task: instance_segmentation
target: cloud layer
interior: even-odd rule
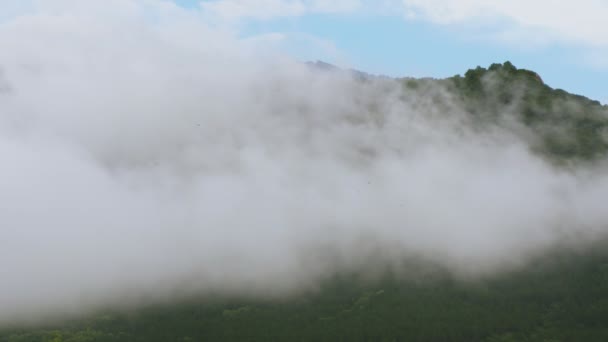
[[[316,71],[274,53],[261,53],[254,43],[238,41],[231,33],[210,28],[170,3],[123,1],[116,7],[37,5],[32,12],[0,25],[0,206],[0,323],[78,312],[106,305],[136,304],[139,299],[165,298],[177,294],[220,292],[231,294],[281,295],[315,287],[319,280],[339,270],[364,269],[369,260],[396,265],[405,257],[425,258],[460,274],[478,274],[515,266],[565,239],[573,243],[603,234],[608,215],[600,204],[608,189],[608,179],[591,170],[560,171],[531,153],[523,141],[500,127],[480,133],[471,129],[469,119],[444,89],[429,89],[423,94],[405,90],[395,81],[356,82],[346,74]]]

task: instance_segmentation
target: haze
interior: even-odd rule
[[[233,295],[280,296],[313,289],[323,279],[339,271],[365,269],[371,260],[396,267],[404,258],[415,257],[432,261],[459,275],[476,276],[524,265],[527,260],[560,243],[572,247],[605,235],[608,213],[602,205],[608,186],[604,165],[558,168],[532,152],[517,123],[508,120],[490,129],[476,130],[456,99],[439,87],[418,92],[404,88],[399,82],[383,78],[361,82],[345,72],[322,71],[282,55],[264,43],[241,40],[221,25],[206,26],[185,11],[164,2],[115,1],[108,11],[93,2],[77,6],[67,1],[39,2],[29,13],[1,24],[0,34],[0,323],[74,314],[106,306],[136,305],[141,299],[152,300],[186,294],[224,293]]]

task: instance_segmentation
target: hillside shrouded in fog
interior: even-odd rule
[[[461,76],[444,79],[388,78],[296,61],[235,37],[230,31],[193,20],[186,11],[162,2],[141,4],[128,1],[108,12],[97,6],[40,5],[39,11],[2,23],[0,30],[0,313],[0,326],[73,318],[101,310],[133,309],[200,296],[236,297],[251,300],[282,300],[317,292],[336,274],[382,275],[386,271],[397,279],[415,281],[426,266],[458,281],[475,281],[521,271],[548,253],[578,251],[607,236],[608,215],[603,202],[607,192],[608,108],[595,101],[546,86],[538,74],[504,63],[470,70]]]

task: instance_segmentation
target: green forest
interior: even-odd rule
[[[388,270],[372,278],[357,273],[339,274],[323,282],[318,290],[278,299],[227,298],[207,295],[170,304],[156,304],[134,310],[102,310],[76,320],[25,326],[4,327],[0,332],[0,342],[163,341],[482,341],[495,342],[520,341],[608,341],[608,242],[595,241],[575,247],[555,248],[519,268],[475,278],[459,277],[439,266],[420,262],[404,262],[414,275],[405,277]],[[443,79],[397,79],[404,93],[412,92],[420,96],[439,85],[448,90],[452,100],[460,103],[480,129],[501,123],[505,115],[512,115],[530,132],[530,150],[559,167],[582,163],[596,163],[605,159],[608,148],[608,107],[590,99],[549,87],[536,72],[517,68],[507,62],[469,70],[465,74]],[[359,81],[368,82],[367,75]]]
[[[422,273],[417,277],[403,279],[387,274],[378,280],[363,279],[356,274],[340,275],[326,281],[318,292],[288,299],[262,301],[209,298],[192,299],[179,304],[151,306],[135,312],[103,312],[86,319],[47,327],[9,330],[0,335],[3,341],[18,342],[35,341],[282,341],[530,341],[608,341],[608,295],[608,253],[603,242],[577,251],[556,251],[535,261],[524,269],[476,280],[455,279],[439,269]]]

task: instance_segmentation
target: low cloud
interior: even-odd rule
[[[456,100],[440,86],[413,92],[394,80],[355,81],[348,73],[320,71],[276,54],[261,54],[252,44],[188,18],[191,13],[166,4],[129,2],[129,6],[100,13],[90,9],[39,11],[5,22],[0,28],[0,160],[0,323],[81,312],[107,305],[137,304],[137,299],[156,300],[176,294],[222,293],[275,296],[310,289],[335,272],[361,269],[371,259],[394,266],[407,257],[419,257],[438,264],[457,274],[485,274],[524,264],[528,258],[564,241],[573,244],[604,235],[608,215],[602,205],[608,186],[603,167],[566,170],[555,167],[530,151],[528,144],[510,129],[497,126],[479,132]]]

